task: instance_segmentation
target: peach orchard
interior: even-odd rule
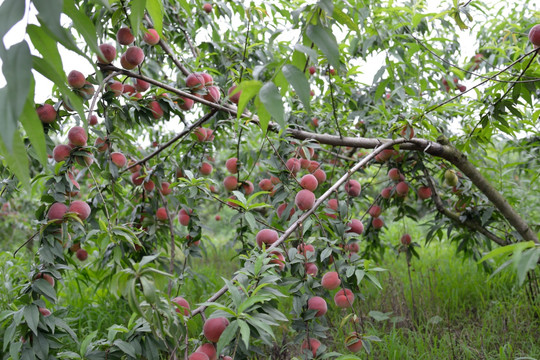
[[[540,224],[538,200],[539,80],[540,27],[520,3],[498,19],[485,18],[484,3],[449,3],[441,13],[429,13],[422,1],[404,2],[402,7],[378,1],[247,2],[160,0],[107,1],[53,0],[5,0],[0,7],[0,32],[2,36],[29,13],[37,15],[37,22],[25,24],[26,38],[8,48],[0,45],[6,87],[1,89],[2,202],[34,187],[42,193],[36,212],[32,272],[21,277],[22,288],[14,294],[11,309],[0,314],[1,350],[8,358],[169,359],[319,358],[357,359],[380,346],[378,337],[367,335],[362,290],[369,286],[381,287],[378,262],[387,250],[402,254],[410,266],[421,243],[445,239],[459,243],[459,250],[492,270],[493,257],[512,256],[503,266],[516,271],[520,284],[532,281],[540,253],[537,231],[531,224]],[[119,319],[118,330],[81,338],[72,331],[69,319],[77,316],[58,305],[67,272],[100,273],[95,290],[130,304],[132,319]],[[239,271],[205,302],[194,303],[185,278],[197,276],[191,261],[211,245],[208,226],[227,227],[227,243],[238,251],[235,261]],[[36,72],[55,83],[47,102],[34,103]],[[474,28],[476,53],[462,54],[458,35]],[[341,339],[330,342],[327,312],[339,312]],[[389,223],[401,224],[401,235],[388,244],[379,237]],[[60,56],[70,51],[94,67],[90,74]],[[426,226],[424,239],[409,236],[405,218]],[[292,299],[286,312],[277,309],[284,299]],[[341,341],[343,352],[329,345]]]

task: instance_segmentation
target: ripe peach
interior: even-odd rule
[[[345,185],[345,190],[349,196],[354,197],[356,197],[360,195],[361,191],[361,186],[359,182],[355,180],[349,180]]]
[[[204,353],[200,352],[195,352],[188,356],[188,360],[209,360],[209,356]]]
[[[78,249],[76,252],[76,256],[80,261],[84,261],[86,260],[88,256],[88,252],[86,250],[82,249]]]
[[[309,66],[309,71],[310,75],[312,75],[316,73],[316,68],[315,66],[311,66],[310,68]]]
[[[218,342],[221,335],[226,328],[229,324],[229,322],[226,318],[222,317],[215,318],[207,319],[203,326],[203,334],[209,341],[214,342]]]
[[[50,275],[45,273],[41,273],[36,274],[35,279],[42,279],[46,281],[53,287],[54,287],[55,283],[55,279]]]
[[[205,128],[201,127],[198,127],[194,129],[193,133],[199,142],[203,142],[206,141],[207,135]]]
[[[399,196],[404,197],[406,196],[409,190],[409,186],[403,180],[396,185],[396,192]]]
[[[83,99],[88,100],[92,98],[95,92],[94,84],[93,86],[90,82],[86,81],[82,88],[78,89],[78,93]]]
[[[295,198],[295,203],[297,207],[301,210],[305,211],[311,209],[313,206],[315,202],[315,195],[310,191],[306,189],[303,189],[298,192]]]
[[[388,161],[394,154],[394,150],[392,149],[385,149],[375,156],[375,160],[382,163]]]
[[[297,248],[299,254],[300,254],[303,256],[310,256],[309,252],[310,253],[315,253],[315,249],[313,245],[301,243]]]
[[[345,250],[350,252],[353,253],[358,253],[359,249],[359,246],[357,242],[354,242],[350,243],[345,246]]]
[[[118,152],[114,152],[110,154],[111,160],[111,162],[115,164],[117,167],[121,168],[125,167],[127,163],[127,159],[126,158],[122,153]]]
[[[528,37],[530,42],[536,47],[540,47],[540,24],[536,24],[538,25],[533,26],[529,32]]]
[[[203,98],[208,101],[216,103],[218,103],[220,99],[221,95],[219,88],[216,86],[211,86],[207,88],[207,94],[203,95]]]
[[[170,187],[170,183],[168,182],[162,182],[160,192],[164,195],[169,195],[172,191],[172,189]]]
[[[347,336],[345,340],[345,344],[349,351],[353,352],[357,352],[360,351],[363,345],[360,334],[354,332]]]
[[[104,139],[100,137],[99,137],[95,139],[94,145],[98,151],[103,152],[107,150],[108,148],[108,143],[107,139]]]
[[[38,310],[42,316],[47,317],[51,315],[51,311],[46,308],[40,307],[38,307]]]
[[[80,72],[76,70],[72,70],[68,75],[67,78],[69,86],[76,89],[82,88],[85,84],[86,80],[85,76]]]
[[[414,129],[413,127],[407,124],[403,126],[400,132],[400,135],[405,138],[407,139],[411,139],[413,138],[415,134]],[[460,87],[459,85],[458,88]]]
[[[306,262],[305,267],[306,274],[310,275],[314,277],[317,275],[318,271],[318,267],[313,263],[307,263]]]
[[[391,193],[393,188],[391,187],[385,187],[381,192],[381,197],[385,199],[389,199],[391,197]]]
[[[113,45],[109,44],[102,44],[98,46],[100,50],[103,55],[103,57],[102,57],[98,55],[98,63],[103,64],[109,64],[115,59],[116,55],[116,49]]]
[[[223,180],[223,184],[226,190],[231,191],[236,190],[238,186],[237,178],[233,176],[228,176]]]
[[[76,146],[86,146],[87,144],[87,136],[86,132],[83,127],[78,126],[74,126],[69,130],[68,135],[68,139],[70,143]]]
[[[194,100],[191,99],[186,97],[180,97],[180,99],[184,102],[178,106],[183,110],[188,111],[192,108],[194,104]]]
[[[185,316],[189,315],[190,306],[188,302],[182,297],[176,297],[171,300],[171,301],[183,309],[181,309],[177,307],[176,310],[177,313],[183,312],[184,317]]]
[[[426,186],[422,186],[418,188],[418,197],[423,200],[430,198],[431,198],[432,194],[431,188]]]
[[[144,92],[149,89],[150,85],[150,83],[140,79],[136,79],[134,85],[135,89],[140,92]]]
[[[216,360],[217,358],[217,354],[216,349],[213,344],[209,343],[205,343],[196,349],[195,353],[201,353],[206,354],[209,359],[210,360]]]
[[[136,90],[134,86],[127,84],[126,83],[123,87],[123,93],[128,95],[131,96],[135,94],[136,92]]]
[[[242,181],[241,187],[243,190],[245,195],[247,196],[251,195],[254,191],[254,186],[251,181],[244,181],[243,183]]]
[[[270,263],[275,264],[277,264],[281,272],[282,270],[283,272],[285,265],[285,259],[283,255],[278,251],[273,251],[269,253],[272,254],[272,258],[270,261]]]
[[[186,86],[188,87],[192,90],[200,90],[204,88],[205,80],[201,74],[199,73],[192,73],[187,76],[186,81]]]
[[[221,219],[222,219],[220,215],[215,215],[215,220],[217,221],[221,221]]]
[[[352,232],[357,234],[360,235],[362,234],[364,229],[363,225],[361,221],[356,219],[352,219],[351,222],[347,223],[350,228],[347,232]]]
[[[322,277],[321,284],[324,289],[329,290],[333,290],[339,287],[341,283],[341,281],[337,272],[333,271],[332,272],[328,272]]]
[[[380,206],[376,205],[372,205],[369,209],[368,212],[371,216],[375,218],[380,216],[382,212],[382,208]]]
[[[84,151],[85,154],[88,154],[86,155],[79,155],[75,156],[75,159],[78,164],[82,166],[90,166],[93,162],[94,160],[92,156],[92,153],[88,151]]]
[[[150,180],[143,182],[143,187],[147,192],[151,192],[153,191],[155,187],[155,183],[151,180]]]
[[[212,4],[208,3],[205,3],[203,6],[203,10],[207,13],[211,13],[212,11]]]
[[[329,200],[327,204],[330,209],[337,211],[338,209],[338,200],[334,198]]]
[[[313,296],[315,297],[311,297],[308,301],[308,310],[317,310],[317,312],[314,316],[319,317],[324,316],[327,311],[327,305],[326,301],[322,298],[318,296]]]
[[[125,54],[125,58],[127,62],[133,65],[137,66],[141,64],[144,60],[144,53],[141,48],[140,48],[136,46],[131,46],[126,50]]]
[[[398,181],[400,178],[400,173],[398,169],[397,168],[393,168],[388,171],[388,176],[391,180]]]
[[[235,92],[237,86],[235,84],[228,89],[228,93],[229,99],[230,101],[236,104],[238,104],[242,91]]]
[[[57,220],[56,223],[61,222],[64,216],[64,215],[68,210],[67,206],[65,204],[61,203],[53,203],[49,209],[47,216],[48,220]]]
[[[53,150],[53,157],[56,162],[64,161],[70,157],[71,147],[67,145],[63,144],[58,144]]]
[[[319,340],[313,338],[309,338],[309,342],[308,344],[307,339],[302,343],[301,348],[302,352],[305,350],[311,350],[314,358],[315,356],[316,358],[317,351],[321,344]]]
[[[209,175],[212,173],[213,169],[212,165],[207,162],[203,162],[199,170],[202,175]]]
[[[164,116],[164,112],[160,105],[157,101],[154,100],[149,103],[150,109],[152,111],[152,115],[155,119],[159,119]]]
[[[57,116],[57,113],[53,106],[49,104],[45,104],[41,106],[39,106],[36,110],[37,114],[42,123],[46,123],[49,124],[55,121]]]
[[[315,191],[318,185],[318,182],[315,176],[310,174],[308,174],[303,176],[300,180],[300,184],[303,188],[311,191]]]
[[[411,236],[409,234],[405,234],[401,237],[400,241],[402,244],[407,246],[408,245],[411,243]]]
[[[182,208],[179,212],[178,217],[178,219],[181,225],[185,226],[189,226],[188,225],[190,221],[190,216],[186,210]],[[190,209],[190,213],[192,212]]]
[[[289,204],[287,203],[283,203],[277,208],[277,212],[278,218],[280,218],[281,220],[284,211],[285,211]],[[289,213],[289,216],[284,220],[289,220],[295,212],[295,211],[294,207],[291,207],[291,209]]]
[[[132,43],[133,43],[134,39],[135,39],[131,31],[128,27],[123,27],[118,30],[117,35],[117,40],[120,44],[124,45],[128,45]]]
[[[81,220],[85,220],[90,216],[91,212],[90,206],[85,202],[84,201],[76,200],[71,203],[69,207],[68,211],[76,213]]]
[[[144,175],[141,175],[139,171],[135,171],[137,172],[132,173],[131,178],[132,183],[137,186],[142,185],[143,182],[145,177]]]
[[[260,189],[264,191],[272,191],[274,186],[273,185],[270,179],[262,179],[258,184]]]
[[[230,173],[235,174],[238,172],[238,167],[237,162],[238,164],[238,159],[235,157],[231,158],[230,158],[227,160],[225,165],[227,169]]]
[[[156,212],[156,218],[161,221],[166,221],[168,218],[166,209],[164,207],[160,207]]]
[[[266,247],[268,247],[272,244],[277,241],[279,237],[278,233],[274,230],[270,229],[263,229],[258,232],[256,236],[256,242],[259,248],[262,248],[263,244],[263,243],[267,245]]]
[[[127,70],[131,70],[135,68],[136,68],[137,65],[135,65],[129,62],[126,57],[126,55],[127,54],[123,53],[120,59],[120,63],[123,68]]]
[[[114,81],[108,85],[108,90],[113,92],[114,96],[117,97],[121,95],[124,91],[124,85],[120,82],[118,81]]]
[[[155,29],[149,29],[147,33],[145,33],[143,37],[143,41],[149,45],[153,46],[159,43],[160,38],[159,35]]]
[[[212,76],[207,73],[201,73],[202,78],[203,76],[204,82],[204,86],[207,87],[214,85],[214,82]]]
[[[382,218],[380,217],[376,218],[373,218],[372,221],[372,225],[374,229],[379,229],[383,227],[384,226],[384,222]]]
[[[296,174],[301,169],[301,165],[299,160],[295,158],[291,158],[287,160],[286,164],[286,168],[291,172],[294,174]]]
[[[98,121],[98,119],[96,115],[91,115],[91,116],[88,123],[89,123],[89,125],[93,126],[97,125]]]
[[[351,290],[347,289],[341,289],[336,293],[334,297],[334,301],[336,305],[337,306],[341,308],[346,308],[351,307],[354,301],[355,297]]]

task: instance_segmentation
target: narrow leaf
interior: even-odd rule
[[[152,19],[154,27],[158,33],[161,37],[162,32],[163,20],[163,4],[161,0],[147,0],[146,4],[146,8],[149,14]]]
[[[266,109],[270,114],[278,123],[283,129],[285,126],[284,108],[281,96],[280,96],[278,88],[272,83],[268,82],[260,89],[259,96],[261,101],[265,106]]]
[[[312,40],[323,53],[327,58],[329,63],[336,69],[340,69],[339,48],[337,42],[334,36],[325,28],[322,25],[318,24],[316,25],[309,25],[306,31],[307,36]]]
[[[310,112],[310,89],[309,84],[304,73],[293,65],[288,64],[283,67],[282,71],[285,76],[287,80],[292,86],[302,102],[307,111]]]

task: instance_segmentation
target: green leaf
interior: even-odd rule
[[[259,92],[259,97],[261,101],[265,108],[270,114],[278,123],[283,129],[285,127],[284,108],[281,96],[277,87],[273,83],[269,82],[262,86]]]
[[[95,54],[100,54],[101,52],[98,46],[97,32],[94,25],[88,16],[82,12],[77,9],[72,1],[64,1],[64,11],[66,15],[70,17],[76,30],[82,35],[86,43]],[[85,57],[91,61],[91,60],[86,54]]]
[[[512,252],[518,251],[522,251],[528,248],[536,246],[532,240],[527,242],[521,242],[501,247],[495,249],[484,256],[477,262],[479,264],[483,262],[492,258],[506,254]]]
[[[6,147],[2,140],[0,138],[0,156],[3,156],[5,161],[6,161],[7,165],[24,187],[29,188],[30,182],[29,165],[27,153],[26,148],[18,132],[13,133],[12,146],[12,152],[9,152]]]
[[[331,33],[325,28],[320,24],[315,25],[309,25],[306,31],[307,36],[314,42],[327,58],[329,63],[337,70],[340,68],[339,48],[336,40],[332,33]]]
[[[217,346],[217,354],[220,354],[223,348],[227,345],[231,343],[236,335],[239,326],[237,321],[233,320],[226,328],[220,337]]]
[[[250,348],[249,347],[250,331],[249,325],[246,322],[242,320],[238,320],[238,324],[239,324],[241,338],[244,343],[246,349]]]
[[[332,0],[319,0],[318,7],[323,10],[328,14],[332,14],[334,9],[334,5]]]
[[[122,351],[133,358],[137,358],[138,357],[134,347],[131,344],[119,339],[116,339],[113,344],[115,345]]]
[[[45,166],[47,163],[47,154],[45,137],[42,124],[38,117],[34,107],[33,78],[32,83],[31,90],[23,110],[20,120],[31,143],[36,153],[41,164]]]
[[[6,87],[0,89],[0,108],[3,114],[0,118],[1,137],[8,151],[12,153],[14,136],[17,126],[17,122],[22,112],[29,94],[32,77],[32,59],[29,47],[26,40],[10,47],[8,51],[4,53],[2,71],[6,79]]]
[[[236,87],[234,91],[231,95],[233,95],[239,91],[242,91],[239,99],[238,106],[237,118],[239,119],[248,103],[253,97],[257,95],[263,84],[262,82],[255,80],[246,80],[248,81],[243,81]]]
[[[254,216],[250,212],[246,212],[244,215],[245,219],[248,223],[249,227],[253,230],[256,230],[256,224]]]
[[[153,22],[154,27],[161,37],[162,32],[163,20],[163,5],[162,0],[147,0],[146,4],[146,8]]]
[[[53,66],[58,73],[63,73],[63,65],[62,60],[57,47],[57,42],[47,28],[34,25],[30,24],[27,28],[27,32],[30,37],[32,43],[40,53],[45,60],[52,66]]]
[[[255,99],[254,103],[256,107],[259,120],[260,126],[264,134],[265,133],[266,133],[268,126],[270,122],[271,115],[270,114],[266,109],[264,105],[261,101],[259,96],[258,95]]]
[[[38,308],[35,304],[31,304],[24,307],[23,314],[25,320],[28,326],[32,331],[33,333],[37,335],[37,328],[39,321],[39,316],[40,314]]]
[[[308,81],[304,73],[293,65],[287,64],[282,69],[282,71],[285,76],[287,80],[292,86],[302,102],[307,111],[309,112],[311,111],[310,104],[310,89]]]
[[[18,22],[23,18],[25,11],[25,1],[17,0],[5,0],[0,6],[0,39],[3,39],[4,35]],[[4,47],[3,41],[0,41],[0,53],[3,53]]]
[[[537,247],[530,249],[523,252],[517,261],[516,266],[518,277],[519,284],[522,285],[525,280],[527,274],[530,270],[534,270],[536,268],[538,261],[540,257],[540,247]]]
[[[81,343],[80,348],[80,352],[81,356],[85,357],[88,346],[96,336],[97,334],[97,329],[86,336]]]
[[[140,279],[143,288],[143,292],[146,299],[149,303],[155,303],[157,299],[156,290],[154,283],[151,279],[149,279],[145,276],[141,276]]]
[[[138,37],[140,25],[143,18],[147,0],[134,0],[130,2],[131,8],[130,21],[134,37]]]
[[[335,6],[334,7],[332,17],[338,22],[341,24],[348,26],[351,30],[359,32],[360,30],[357,23],[353,21],[350,17],[339,8]]]

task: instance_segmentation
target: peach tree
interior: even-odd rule
[[[1,352],[11,359],[87,358],[91,359],[144,358],[148,359],[285,358],[360,358],[351,354],[369,350],[378,338],[367,334],[361,293],[366,286],[380,287],[377,263],[388,249],[405,253],[409,264],[420,242],[447,239],[458,243],[458,250],[491,268],[497,256],[511,256],[499,269],[514,265],[521,283],[532,280],[539,259],[538,224],[539,94],[538,29],[532,31],[535,13],[528,13],[525,1],[493,19],[484,3],[450,3],[435,13],[422,1],[404,1],[401,5],[380,1],[261,2],[125,0],[5,0],[0,6],[0,33],[3,37],[22,19],[26,37],[9,47],[0,42],[0,53],[6,85],[0,91],[2,131],[0,141],[3,202],[33,187],[42,194],[35,215],[33,266],[7,310],[0,313]],[[125,302],[133,314],[105,333],[75,334],[71,324],[77,315],[58,305],[69,272],[96,278],[95,291]],[[238,272],[205,302],[193,303],[185,279],[198,277],[190,262],[209,246],[208,226],[226,223],[227,243],[236,251]],[[325,318],[326,311],[341,311],[341,347],[326,339],[331,325]],[[45,103],[34,100],[44,89],[36,84],[36,73],[55,83]],[[380,237],[388,223],[401,223],[402,236],[389,243]],[[428,226],[424,239],[411,239],[405,219]],[[459,36],[472,28],[476,37],[474,54],[466,54]]]

